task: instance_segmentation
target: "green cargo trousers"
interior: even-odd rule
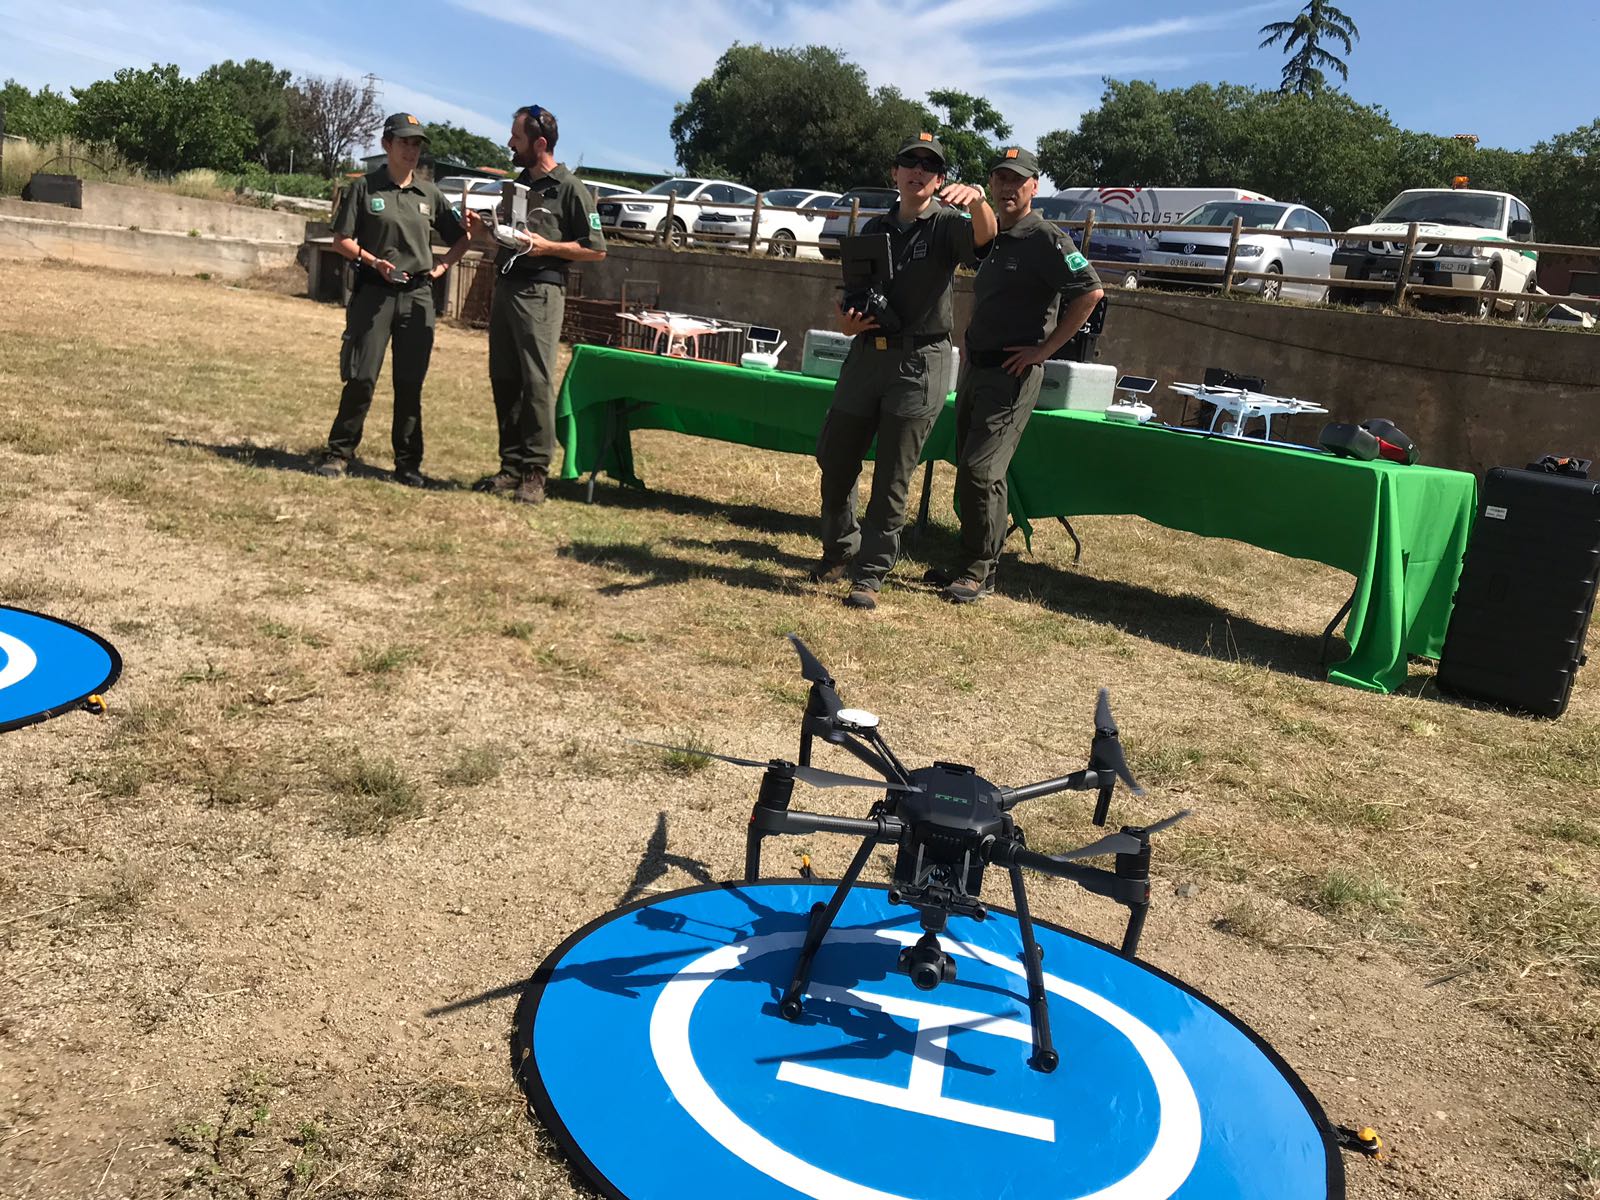
[[[556,445],[556,390],[553,378],[564,311],[564,291],[558,283],[520,282],[513,275],[497,278],[492,300],[489,329],[489,372],[498,425],[500,470],[523,479],[536,470],[548,474]]]
[[[1040,392],[1044,369],[1031,366],[1022,377],[1012,376],[999,367],[979,367],[967,364],[958,387],[955,418],[957,463],[955,497],[959,509],[963,566],[958,577],[984,582],[995,568],[1009,524],[1007,472]]]
[[[819,432],[816,457],[821,470],[821,524],[822,558],[831,564],[854,560],[853,582],[876,591],[897,560],[910,486],[926,440],[944,404],[951,349],[948,339],[920,347],[908,347],[901,338],[889,338],[885,349],[876,349],[877,339],[869,333],[856,336],[841,370],[832,405]],[[858,478],[874,438],[877,444],[872,485],[864,519],[857,522]]]
[[[355,289],[348,305],[340,359],[340,378],[344,382],[339,408],[328,437],[327,452],[349,461],[359,445],[387,348],[393,343],[392,365],[394,400],[392,439],[395,471],[420,471],[424,447],[421,413],[421,396],[434,342],[435,316],[432,286],[425,282],[408,288],[397,288],[369,281]]]

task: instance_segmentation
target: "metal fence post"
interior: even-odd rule
[[[1229,247],[1225,264],[1221,289],[1223,295],[1230,294],[1237,255],[1238,245],[1242,227],[1242,219],[1236,215],[1232,220]]]
[[[1410,271],[1418,238],[1419,226],[1417,222],[1412,222],[1409,226],[1407,238],[1397,278],[1392,300],[1394,306],[1404,308],[1407,304],[1407,292]]]
[[[748,244],[748,255],[755,256],[759,242],[759,227],[763,204],[763,196],[758,193],[755,199],[751,220],[751,231]]]

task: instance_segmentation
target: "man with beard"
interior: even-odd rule
[[[993,592],[995,568],[1008,525],[1007,471],[1041,388],[1044,362],[1081,329],[1104,294],[1097,273],[1067,234],[1031,210],[1040,172],[1035,156],[1025,148],[1005,148],[990,166],[989,187],[998,217],[999,233],[985,255],[974,283],[974,307],[965,338],[965,353],[956,404],[957,470],[955,489],[961,525],[962,562],[954,572],[928,571],[926,580],[942,587],[943,598],[960,605],[976,601]]]
[[[564,311],[565,263],[598,261],[606,257],[605,242],[589,191],[553,155],[559,132],[555,115],[536,104],[517,109],[508,143],[516,163],[524,168],[516,181],[527,188],[527,229],[519,234],[519,247],[500,249],[489,326],[489,371],[498,424],[500,469],[474,485],[480,490],[529,504],[541,504],[556,443],[554,368]]]
[[[958,264],[975,265],[977,251],[993,239],[997,223],[981,189],[960,183],[945,185],[947,156],[932,134],[924,132],[904,143],[894,160],[893,181],[900,194],[897,208],[866,223],[863,234],[887,234],[893,271],[885,296],[894,319],[894,332],[879,332],[879,320],[855,310],[841,310],[844,332],[854,336],[816,446],[821,471],[821,560],[809,576],[816,583],[853,582],[843,602],[853,608],[874,609],[884,579],[897,560],[910,483],[926,440],[944,404],[951,361],[952,277]],[[857,522],[857,479],[875,437],[877,446],[871,493],[864,520]]]
[[[348,307],[339,367],[343,386],[338,411],[316,473],[330,479],[345,475],[358,447],[386,351],[392,342],[394,480],[406,486],[423,487],[421,395],[434,341],[435,315],[431,283],[466,253],[469,233],[437,186],[414,176],[427,137],[421,124],[411,113],[397,113],[386,119],[381,140],[387,163],[353,182],[344,192],[333,225],[333,249],[359,266]],[[434,263],[431,238],[435,232],[450,246],[442,261]]]

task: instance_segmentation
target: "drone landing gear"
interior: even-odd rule
[[[811,910],[807,934],[790,984],[779,1004],[779,1010],[784,1019],[798,1021],[802,1011],[802,997],[808,985],[815,956],[847,895],[864,868],[876,843],[871,837],[864,840],[826,905],[815,905]]]

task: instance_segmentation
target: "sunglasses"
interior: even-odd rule
[[[897,155],[895,161],[897,166],[910,169],[920,169],[928,173],[939,174],[943,173],[944,165],[937,157],[927,154],[909,153]]]

